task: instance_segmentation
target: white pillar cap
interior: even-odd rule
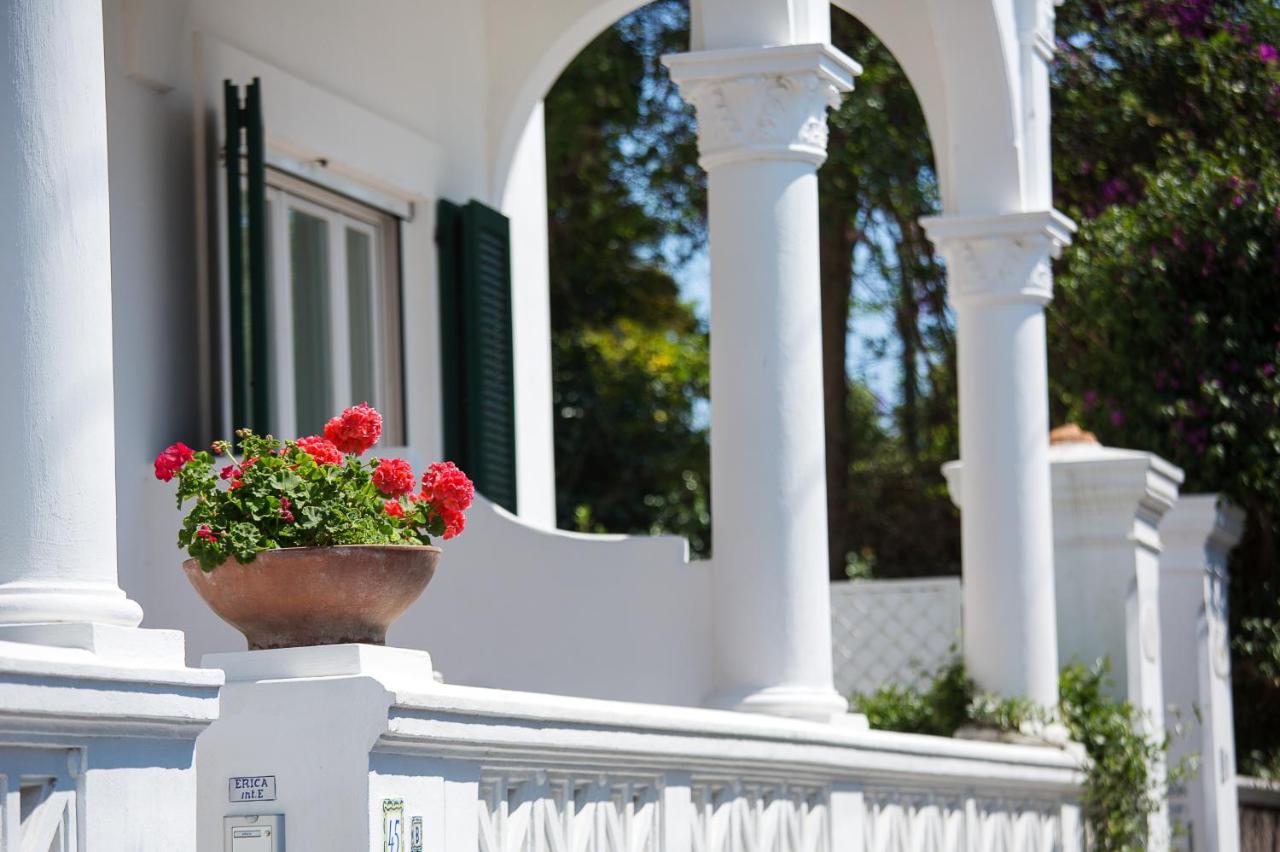
[[[862,67],[828,43],[805,44],[698,51],[662,57],[685,98],[697,109],[700,163],[707,171],[729,163],[753,160],[797,160],[819,165],[825,160],[827,139],[826,109],[837,106],[842,93],[850,91]]]
[[[1244,535],[1245,513],[1218,494],[1190,494],[1182,496],[1173,508],[1162,520],[1160,527],[1161,538],[1166,544],[1166,551],[1161,563],[1161,571],[1172,572],[1205,573],[1225,571],[1225,565],[1219,564]],[[1209,559],[1209,552],[1215,553],[1216,559]]]
[[[1043,210],[995,215],[923,217],[920,222],[946,261],[949,275],[948,297],[956,305],[1011,304],[1026,303],[1043,305],[1052,300],[1052,272],[1048,261],[1059,256],[1076,229],[1075,222],[1056,210]]]

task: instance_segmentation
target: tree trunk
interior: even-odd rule
[[[848,551],[847,522],[850,457],[848,381],[846,373],[847,341],[853,270],[853,251],[856,238],[853,222],[855,207],[852,194],[826,192],[820,199],[821,228],[820,237],[822,331],[828,528],[829,532],[829,571],[831,579],[846,579],[846,555]]]
[[[919,403],[920,393],[918,367],[919,339],[919,305],[916,293],[916,258],[919,247],[915,240],[913,223],[899,218],[900,240],[898,248],[899,288],[895,310],[895,326],[901,346],[901,402],[899,410],[899,425],[911,462],[918,463],[920,448],[920,430]]]

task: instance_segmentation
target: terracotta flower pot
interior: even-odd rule
[[[433,576],[442,552],[435,546],[411,546],[355,545],[318,548],[289,548],[260,552],[252,563],[241,564],[231,557],[210,572],[203,571],[197,560],[187,559],[183,567],[191,583],[213,611],[245,636],[250,650],[346,643],[385,644],[387,629],[421,594]]]

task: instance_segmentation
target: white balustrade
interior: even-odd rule
[[[538,850],[585,852],[1004,852],[1079,852],[1081,776],[1076,753],[1059,749],[897,734],[771,716],[453,686],[434,682],[428,654],[360,645],[218,655],[206,661],[227,669],[222,714],[200,741],[200,852],[219,852],[222,817],[229,814],[287,813],[290,843],[301,848],[380,848],[383,803],[391,803],[404,824],[421,818],[424,849],[491,852]],[[274,774],[271,801],[227,802],[228,778]]]

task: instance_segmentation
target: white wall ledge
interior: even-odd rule
[[[550,754],[573,763],[603,763],[664,769],[699,767],[780,777],[916,781],[930,784],[997,786],[1014,783],[1022,792],[1056,795],[1078,789],[1083,779],[1076,756],[1057,748],[971,741],[929,736],[865,730],[829,724],[708,709],[660,706],[443,685],[425,692],[395,692],[386,733],[380,738],[380,749],[473,757],[478,753],[508,761],[546,760]]]

